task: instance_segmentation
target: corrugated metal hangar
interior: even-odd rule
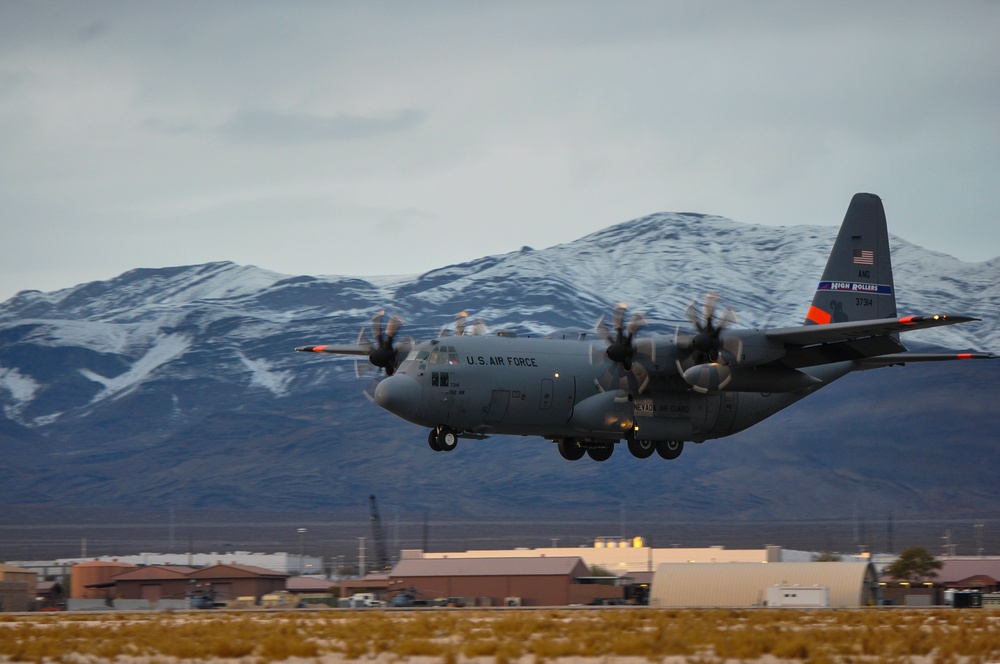
[[[825,606],[836,608],[848,608],[875,605],[879,596],[878,578],[873,564],[865,562],[788,562],[784,563],[672,563],[659,565],[655,573],[649,599],[649,606],[678,608],[693,607]]]

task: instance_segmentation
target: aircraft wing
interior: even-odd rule
[[[981,320],[970,316],[935,314],[933,315],[914,315],[897,318],[888,318],[853,322],[833,323],[822,325],[810,325],[765,331],[766,338],[787,344],[802,346],[851,341],[872,337],[884,336],[901,332]]]
[[[966,359],[992,359],[993,355],[976,353],[909,354],[896,337],[897,333],[980,320],[971,316],[935,314],[931,315],[918,315],[850,322],[810,325],[765,331],[767,339],[786,344],[787,352],[781,363],[789,367],[798,368],[850,360],[860,362],[869,367],[886,366],[908,362],[921,362]]]
[[[332,344],[326,345],[315,345],[296,347],[294,351],[301,352],[330,353],[335,354],[368,356],[372,348],[370,344],[363,345],[359,344],[336,345]]]
[[[908,364],[906,363],[964,360],[997,359],[997,355],[989,353],[963,353],[953,352],[951,353],[898,353],[860,359],[860,363],[868,367],[881,367]]]

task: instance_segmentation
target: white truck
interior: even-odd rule
[[[382,601],[377,599],[373,593],[356,593],[346,600],[347,608],[358,608],[381,607],[386,604]]]

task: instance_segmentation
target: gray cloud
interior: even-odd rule
[[[254,109],[245,109],[238,112],[218,129],[218,133],[234,140],[255,143],[290,143],[312,141],[331,141],[365,139],[405,131],[419,125],[424,119],[425,113],[411,109],[400,110],[386,117],[364,117],[346,114],[330,117],[304,113],[293,113]]]
[[[871,190],[885,199],[892,233],[970,261],[1000,256],[1000,139],[995,108],[1000,95],[1000,3],[918,1],[907,3],[598,2],[270,3],[265,2],[139,3],[43,1],[0,5],[0,300],[24,288],[54,289],[144,266],[229,259],[285,272],[366,274],[416,272],[493,253],[562,243],[614,223],[660,210],[691,210],[769,224],[838,224],[852,193]],[[361,231],[380,234],[378,261],[355,248]]]

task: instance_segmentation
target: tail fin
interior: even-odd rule
[[[807,325],[890,318],[897,316],[885,212],[880,198],[873,194],[859,193],[853,196],[805,321]]]

